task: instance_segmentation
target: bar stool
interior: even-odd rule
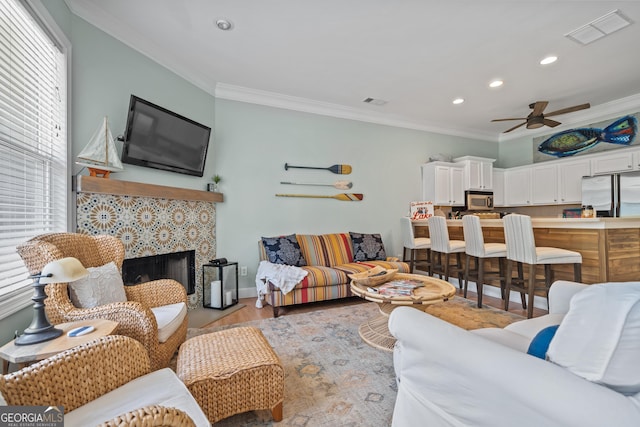
[[[506,279],[504,272],[504,266],[506,258],[506,245],[503,243],[485,243],[479,217],[472,215],[466,215],[462,217],[466,256],[464,288],[464,297],[467,298],[467,289],[469,278],[475,279],[477,286],[477,307],[482,308],[483,285],[487,276],[495,276],[500,280],[501,296],[504,298]],[[497,258],[498,264],[498,271],[486,271],[484,266],[485,260],[492,258]],[[470,269],[470,262],[473,257],[475,265],[473,270]],[[476,273],[473,277],[471,273]]]
[[[404,244],[403,253],[403,261],[407,260],[407,249],[410,249],[410,273],[414,273],[414,266],[424,265],[430,276],[431,274],[431,264],[430,260],[431,252],[431,242],[429,238],[421,237],[416,238],[414,234],[414,229],[410,218],[406,217],[401,218],[402,224],[403,246]],[[427,260],[415,260],[416,252],[420,250],[426,250]]]
[[[582,258],[581,253],[560,248],[550,247],[536,247],[531,219],[528,215],[510,214],[504,217],[504,229],[507,254],[507,261],[505,301],[505,312],[508,308],[511,287],[523,294],[523,308],[527,308],[527,317],[531,318],[533,314],[534,293],[536,289],[535,283],[543,281],[545,293],[548,299],[548,291],[553,281],[553,271],[551,266],[555,264],[573,264],[574,274],[574,281],[581,282],[581,270]],[[536,280],[536,265],[544,265],[544,280]],[[528,283],[524,279],[522,273],[522,264],[529,264]],[[513,280],[512,276],[513,262],[518,263],[518,278]],[[524,300],[524,293],[528,293],[528,309],[526,306]]]
[[[450,269],[452,266],[457,274],[460,288],[462,287],[464,272],[461,259],[461,254],[465,253],[465,242],[461,240],[450,240],[445,217],[433,216],[428,219],[428,224],[431,242],[431,267],[434,273],[439,275],[441,279],[444,274],[444,280],[448,282]],[[450,259],[450,254],[455,254],[455,264],[451,264]],[[441,260],[444,253],[444,261]]]

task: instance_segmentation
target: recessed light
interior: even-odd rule
[[[540,63],[542,65],[546,65],[551,64],[557,61],[557,56],[548,56],[541,60]]]
[[[230,20],[224,19],[220,19],[216,20],[216,26],[220,29],[224,31],[227,31],[232,29],[233,25]]]
[[[502,86],[504,82],[501,80],[494,80],[488,85],[492,88],[496,88]]]
[[[461,104],[465,101],[464,100],[463,98],[457,98],[453,100],[453,104],[457,104],[455,105]]]

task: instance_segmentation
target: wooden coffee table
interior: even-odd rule
[[[396,340],[390,333],[388,327],[388,317],[392,310],[399,306],[408,306],[420,309],[424,309],[432,304],[447,301],[456,294],[456,288],[448,282],[429,276],[412,274],[398,273],[390,280],[419,280],[424,286],[416,288],[408,296],[398,296],[382,295],[368,290],[368,286],[352,281],[350,286],[352,293],[366,300],[378,303],[381,315],[365,322],[359,327],[359,333],[362,339],[370,345],[383,350],[392,351]]]

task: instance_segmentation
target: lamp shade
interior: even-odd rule
[[[87,276],[89,273],[80,262],[77,258],[71,257],[68,257],[53,261],[45,265],[41,273],[40,283],[43,284],[72,282]]]

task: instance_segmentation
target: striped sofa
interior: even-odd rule
[[[396,269],[400,272],[409,273],[409,265],[394,258],[386,258],[386,260],[369,260],[355,262],[352,241],[349,233],[336,233],[320,235],[302,235],[296,234],[296,239],[300,246],[300,250],[308,265],[301,267],[309,273],[291,292],[284,294],[271,283],[267,283],[269,292],[264,299],[273,307],[274,318],[278,316],[278,307],[343,298],[352,296],[349,285],[350,281],[348,274],[363,272],[376,266],[380,266],[388,269]],[[261,240],[259,244],[260,254],[260,260],[268,260],[267,254]]]

